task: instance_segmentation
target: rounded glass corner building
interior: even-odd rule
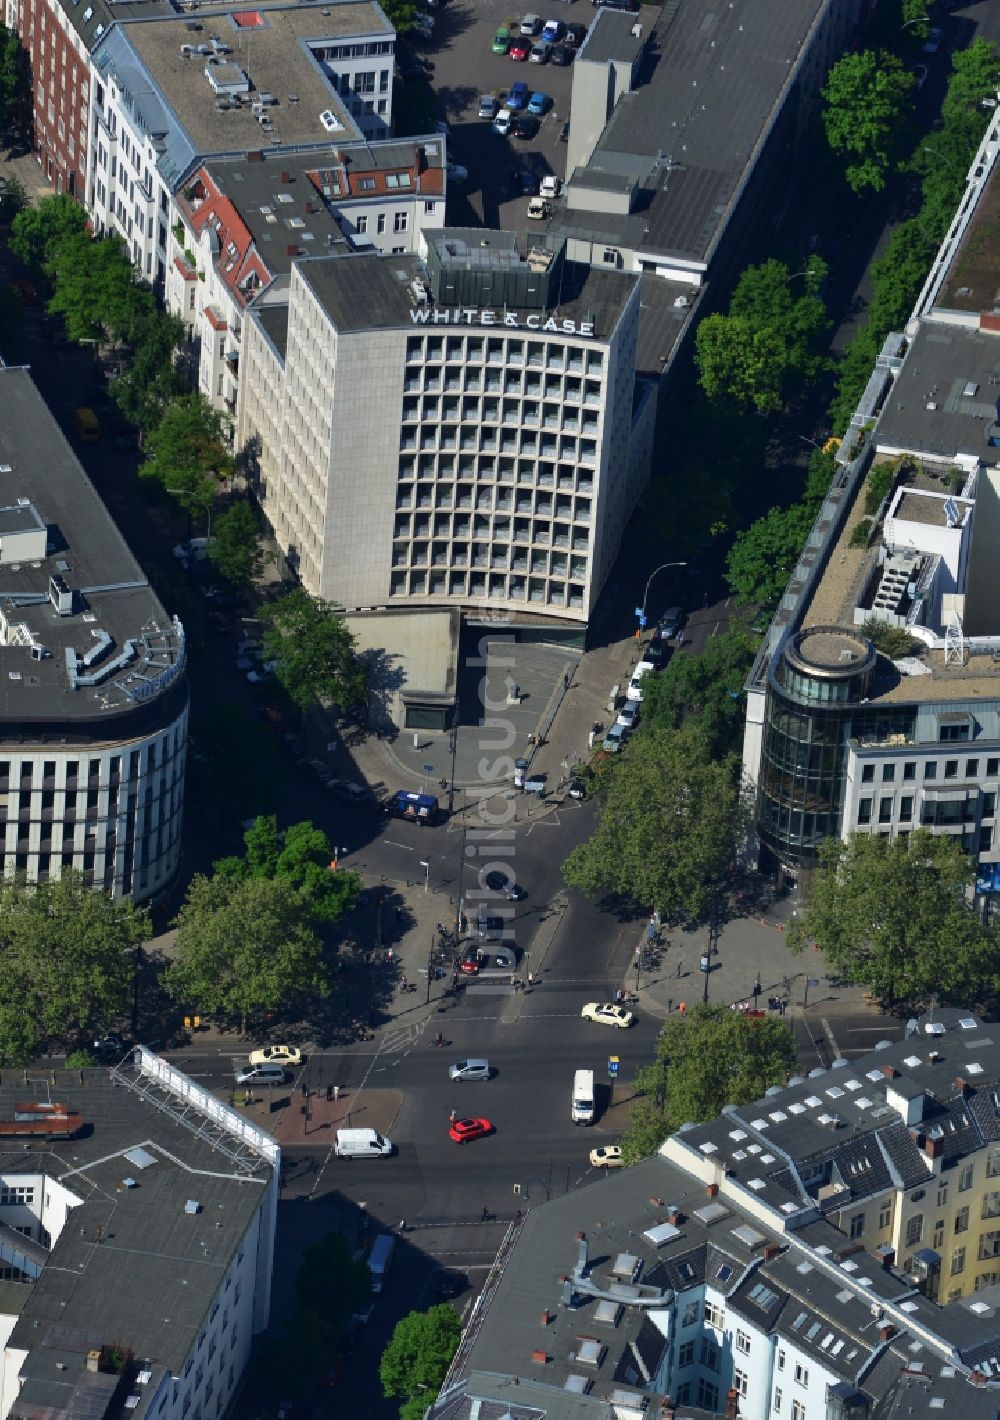
[[[806,869],[815,865],[822,840],[840,833],[849,741],[868,727],[873,712],[868,703],[878,657],[874,646],[860,631],[840,626],[816,625],[791,635],[773,658],[769,667],[757,809],[759,840],[785,867]]]

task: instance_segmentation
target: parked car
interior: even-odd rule
[[[528,59],[531,48],[531,41],[525,38],[519,37],[511,42],[508,50],[508,54],[511,59],[517,62],[523,62]]]
[[[529,141],[535,138],[538,134],[540,126],[540,119],[527,114],[518,114],[513,120],[510,129],[510,136],[523,141]]]
[[[315,758],[304,760],[302,767],[305,771],[322,783],[327,783],[333,776],[333,772],[325,762]]]
[[[622,1166],[622,1152],[620,1146],[614,1145],[596,1147],[590,1151],[589,1160],[592,1167],[599,1168],[614,1168]]]
[[[333,778],[326,781],[325,788],[336,796],[346,801],[356,803],[364,800],[367,796],[367,790],[363,785],[356,782],[337,778]]]
[[[120,1059],[129,1048],[127,1042],[120,1036],[114,1033],[107,1033],[95,1038],[93,1042],[93,1048],[100,1060]]]
[[[684,622],[684,613],[678,605],[666,610],[659,620],[657,627],[657,634],[664,639],[672,639],[677,636]]]
[[[940,46],[943,32],[941,28],[936,26],[931,28],[927,39],[921,48],[923,52],[929,54],[933,54],[937,52]]]
[[[565,41],[575,47],[579,47],[584,41],[588,32],[587,26],[577,23],[566,24],[565,31]]]
[[[527,104],[527,112],[532,115],[537,116],[542,116],[548,109],[551,104],[551,99],[545,92],[537,91],[531,94]]]
[[[519,169],[518,180],[521,194],[524,196],[536,196],[538,193],[538,178],[536,174],[529,169]],[[513,119],[510,130],[513,131]]]
[[[590,1002],[584,1005],[581,1010],[581,1018],[618,1028],[630,1028],[634,1023],[635,1018],[632,1012],[622,1006],[611,1003]]]
[[[629,731],[633,730],[637,725],[639,718],[639,708],[637,703],[633,701],[627,701],[619,713],[616,723],[620,723]]]
[[[616,721],[609,729],[602,743],[602,749],[608,753],[617,753],[622,747],[625,741],[626,733],[625,727]]]
[[[506,25],[501,25],[496,29],[491,45],[491,50],[494,54],[505,55],[508,53],[510,42],[510,34]]]
[[[466,948],[459,963],[459,969],[462,974],[477,976],[480,969],[480,955],[478,947],[473,945]]]
[[[449,1134],[452,1140],[460,1145],[475,1139],[485,1137],[493,1133],[493,1127],[490,1121],[484,1118],[467,1118],[454,1120],[449,1129]]]
[[[575,778],[570,781],[567,792],[570,797],[576,800],[582,800],[586,798],[586,787],[583,779]]]
[[[286,1044],[277,1044],[258,1048],[250,1053],[249,1062],[251,1066],[272,1063],[277,1063],[282,1065],[297,1066],[302,1065],[302,1051],[297,1047]]]
[[[495,120],[498,110],[498,104],[496,99],[491,95],[488,94],[480,96],[479,103],[479,119]]]
[[[542,21],[537,15],[529,13],[523,17],[520,23],[520,35],[532,38],[540,33],[542,26]]]
[[[516,113],[525,109],[528,103],[530,91],[526,82],[518,80],[512,84],[505,101],[507,106],[512,112]]]
[[[535,220],[548,220],[551,216],[551,207],[548,201],[544,197],[534,197],[529,200],[527,211],[527,218]]]
[[[563,23],[559,20],[554,18],[546,21],[542,30],[542,38],[550,43],[554,43],[562,39],[565,32]]]
[[[531,63],[544,64],[548,62],[551,54],[552,44],[550,41],[540,40],[531,47],[528,57]]]
[[[570,46],[564,43],[560,43],[553,46],[549,57],[550,63],[557,67],[565,67],[572,64],[575,54],[575,50]]]
[[[561,195],[562,185],[560,179],[553,174],[547,174],[542,178],[540,186],[540,196],[547,198],[557,198]]]
[[[449,162],[447,166],[447,174],[448,182],[454,185],[463,185],[467,180],[469,175],[467,168],[462,165]]]
[[[257,669],[250,670],[247,674],[246,678],[250,684],[261,684],[265,682],[273,676],[276,670],[277,662],[273,660],[264,663]]]
[[[502,107],[494,120],[493,125],[494,131],[501,136],[506,136],[509,130],[513,115],[509,108]]]

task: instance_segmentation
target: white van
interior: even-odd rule
[[[575,1071],[572,1097],[571,1118],[573,1123],[588,1125],[593,1124],[595,1112],[595,1095],[594,1070],[583,1069]]]
[[[349,1128],[336,1131],[335,1156],[350,1159],[387,1156],[393,1154],[393,1146],[390,1140],[371,1128]]]
[[[372,1291],[377,1294],[381,1292],[385,1278],[391,1265],[394,1254],[396,1240],[394,1235],[385,1233],[378,1235],[373,1244],[368,1259],[368,1264],[371,1275]]]

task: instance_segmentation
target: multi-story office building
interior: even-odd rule
[[[174,221],[173,194],[185,190],[207,158],[269,149],[323,152],[334,138],[384,137],[389,131],[395,34],[375,0],[340,0],[332,6],[265,2],[255,10],[200,8],[195,15],[154,16],[142,23],[114,26],[94,45],[91,96],[91,147],[86,200],[98,231],[116,231],[123,237],[141,274],[154,283],[164,278],[169,230]]]
[[[78,1420],[215,1418],[228,1412],[249,1361],[253,1337],[268,1324],[280,1156],[272,1138],[166,1062],[141,1047],[116,1070],[37,1074],[0,1087],[0,1416],[18,1420]]]
[[[168,309],[182,317],[197,353],[199,389],[219,408],[234,416],[237,405],[242,328],[246,308],[256,293],[280,275],[287,275],[296,259],[331,250],[363,248],[395,253],[417,251],[423,230],[443,227],[446,195],[445,139],[437,134],[421,138],[341,145],[307,155],[259,151],[229,159],[214,159],[191,176],[174,198],[178,216],[169,236],[165,298]]]
[[[585,625],[617,552],[622,533],[647,476],[653,414],[650,398],[634,398],[639,296],[636,278],[566,262],[562,242],[493,232],[425,232],[426,256],[360,255],[295,262],[288,283],[277,283],[255,302],[244,331],[238,447],[244,451],[277,540],[309,591],[350,609],[378,606],[490,606],[552,624]]]
[[[188,717],[184,628],[167,616],[25,370],[0,367],[0,664],[0,872],[36,881],[58,877],[65,868],[79,869],[93,886],[140,901],[162,892],[173,881],[180,859]]]
[[[744,752],[745,782],[755,798],[757,830],[765,861],[796,872],[814,867],[822,840],[861,831],[903,837],[919,826],[956,837],[981,866],[981,888],[1000,887],[1000,837],[996,813],[1000,782],[1000,604],[996,552],[1000,526],[1000,355],[991,308],[974,314],[969,299],[993,300],[988,280],[974,293],[968,282],[992,233],[992,210],[983,201],[1000,147],[1000,128],[987,136],[933,287],[935,305],[923,303],[904,333],[889,338],[843,446],[844,463],[825,501],[747,684],[748,702]],[[872,637],[886,624],[911,633],[911,652],[892,660],[876,653]],[[872,470],[902,459],[904,468],[880,507],[870,496]],[[971,242],[976,262],[964,259]]]
[[[989,1420],[1000,1412],[1000,1105],[1000,1049],[977,1019],[948,1010],[922,1022],[908,1039],[790,1080],[747,1107],[727,1106],[716,1121],[683,1127],[650,1159],[528,1212],[512,1227],[431,1414],[434,1420],[463,1420],[509,1413],[521,1420],[637,1420],[711,1413],[754,1420],[864,1420],[868,1417],[931,1417],[948,1407]]]

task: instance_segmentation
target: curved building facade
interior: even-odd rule
[[[865,703],[869,696],[876,667],[876,652],[871,642],[857,631],[837,626],[813,626],[789,638],[770,664],[757,814],[761,842],[787,867],[808,867],[815,863],[823,839],[840,834],[849,743],[873,717]]]
[[[25,370],[0,369],[0,687],[0,874],[33,882],[59,878],[66,869],[80,870],[89,886],[142,902],[170,886],[180,863],[188,716],[185,634],[179,620],[168,617]]]

